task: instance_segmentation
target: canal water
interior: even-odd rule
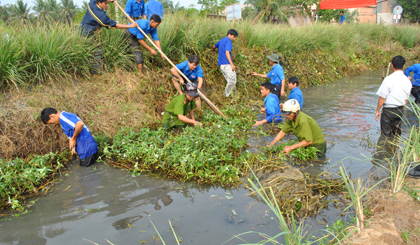
[[[0,244],[111,244],[162,244],[157,240],[153,240],[158,236],[152,222],[167,244],[176,244],[169,222],[170,221],[177,236],[182,238],[181,244],[238,244],[245,243],[236,238],[229,240],[235,235],[247,232],[255,232],[240,236],[249,243],[260,241],[264,239],[259,233],[263,233],[273,236],[281,232],[275,218],[267,205],[254,198],[248,196],[249,191],[242,188],[227,189],[219,186],[203,186],[144,176],[132,177],[128,172],[100,163],[88,168],[81,168],[74,164],[65,171],[46,196],[39,197],[29,213],[19,217],[3,218],[0,222]],[[335,165],[340,160],[353,178],[361,177],[365,179],[381,171],[368,160],[376,150],[376,144],[380,134],[379,124],[374,118],[378,98],[376,92],[382,81],[379,71],[372,71],[359,76],[351,77],[330,85],[303,89],[304,99],[303,111],[313,117],[323,130],[328,146],[325,163],[306,167],[302,170],[315,175],[327,170],[333,175],[338,172],[339,164]],[[340,212],[331,205],[315,217],[305,220],[311,231],[325,228],[325,218],[330,224],[341,218]],[[266,145],[275,135],[251,140],[253,144]],[[413,117],[413,113],[407,112],[408,118]]]

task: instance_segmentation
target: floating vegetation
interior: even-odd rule
[[[8,160],[0,159],[0,211],[10,208],[13,210],[23,211],[25,209],[24,205],[25,201],[25,195],[31,193],[36,193],[46,185],[54,180],[54,174],[69,163],[69,159],[68,152],[63,154],[55,153],[51,153],[41,156],[38,155],[32,156],[27,159],[21,159],[17,158],[12,160]]]

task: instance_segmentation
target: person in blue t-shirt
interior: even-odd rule
[[[46,124],[60,125],[62,129],[69,139],[69,145],[72,154],[77,153],[80,159],[80,166],[86,167],[92,165],[96,160],[98,156],[98,146],[94,138],[90,133],[88,128],[77,115],[70,113],[65,111],[59,112],[55,109],[50,107],[42,110],[41,115],[41,119],[45,125]]]
[[[339,23],[340,25],[344,23],[345,21],[344,11],[340,11],[340,15],[341,15]]]
[[[201,89],[203,81],[203,71],[201,67],[199,65],[199,58],[195,55],[191,55],[188,60],[181,63],[175,66],[193,83],[196,84],[198,89]],[[174,76],[172,79],[174,86],[180,95],[184,94],[183,93],[181,89],[180,84],[184,85],[186,84],[183,77],[180,75],[175,67],[174,66],[171,70],[171,71]],[[198,109],[202,108],[201,107],[201,102],[200,97],[196,97],[195,101]]]
[[[227,34],[227,36],[222,39],[213,46],[212,50],[214,51],[218,48],[218,66],[220,66],[221,71],[227,82],[224,94],[228,98],[231,94],[233,89],[235,89],[237,80],[236,73],[236,68],[232,61],[231,54],[233,46],[232,42],[235,40],[238,35],[237,31],[233,29],[230,29]]]
[[[156,0],[149,0],[145,5],[145,14],[148,19],[155,14],[159,15],[162,19],[165,12],[162,3]]]
[[[108,0],[91,0],[87,8],[86,13],[81,23],[82,34],[89,37],[93,37],[93,42],[95,39],[93,36],[95,32],[103,27],[108,28],[106,29],[112,28],[123,29],[134,28],[138,26],[136,22],[129,25],[118,24],[113,20],[109,18],[105,11],[108,7],[108,2],[113,2]],[[94,51],[94,55],[95,61],[91,70],[91,74],[98,74],[99,70],[101,66],[102,52],[98,45]]]
[[[143,71],[143,54],[141,48],[140,50],[140,45],[150,51],[153,56],[157,55],[157,51],[151,48],[144,40],[145,36],[142,33],[138,28],[131,28],[126,31],[126,36],[130,41],[131,48],[136,61],[139,74],[140,77],[144,76]],[[157,29],[161,22],[161,18],[157,15],[153,15],[150,20],[142,19],[135,21],[138,25],[144,32],[146,35],[150,34],[155,43],[157,47],[161,50],[160,42],[158,36]],[[161,53],[162,60],[165,56]]]
[[[144,0],[128,0],[126,4],[125,12],[131,17],[134,21],[140,19],[142,16],[144,20],[146,17],[144,7]]]
[[[267,123],[279,123],[282,121],[281,112],[279,105],[279,100],[277,96],[270,92],[273,90],[273,85],[269,82],[268,81],[261,84],[261,91],[260,89],[261,94],[264,98],[265,108],[261,108],[260,112],[261,114],[265,112],[266,114],[266,118],[260,121],[254,121],[257,122],[253,125],[254,127]]]
[[[414,64],[414,65],[409,67],[405,70],[405,74],[411,81],[412,85],[411,94],[413,95],[415,99],[415,103],[420,103],[420,64]],[[410,76],[410,73],[413,72],[413,76]]]
[[[299,103],[300,107],[300,110],[302,110],[304,99],[303,101],[303,96],[302,92],[298,86],[299,85],[299,81],[297,77],[290,77],[288,80],[288,88],[290,92],[289,97],[288,95],[288,100],[292,99],[296,99]],[[283,104],[284,103],[280,103],[280,107],[282,108]]]
[[[279,55],[277,53],[273,53],[272,55],[267,56],[267,57],[269,61],[269,65],[273,67],[272,68],[270,72],[266,74],[259,74],[255,72],[252,72],[251,75],[259,76],[265,78],[271,78],[270,82],[274,85],[273,93],[278,96],[279,102],[281,97],[285,95],[284,89],[285,83],[285,77],[283,67],[278,63],[281,63]]]

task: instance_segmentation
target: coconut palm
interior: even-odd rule
[[[251,23],[255,23],[266,19],[271,22],[273,22],[276,17],[288,23],[288,20],[285,11],[287,10],[287,6],[289,6],[290,5],[288,0],[248,0],[244,3],[253,5],[255,10],[250,16],[254,18]]]
[[[56,0],[45,0],[47,10],[49,11],[51,16],[54,20],[58,20],[60,16],[59,17],[60,11],[60,6],[57,2]]]
[[[9,5],[5,5],[7,6],[0,6],[0,20],[7,21],[10,17],[10,9]]]
[[[14,5],[10,5],[11,9],[11,19],[15,21],[26,23],[29,21],[29,14],[31,7],[28,7],[28,4],[23,2],[23,0],[17,0],[16,4]]]
[[[32,9],[33,9],[38,19],[38,21],[45,22],[49,20],[51,20],[51,11],[49,11],[46,1],[42,0],[35,0],[33,1],[33,5],[34,5]]]
[[[61,0],[61,13],[60,11],[61,19],[66,23],[71,24],[71,23],[75,16],[77,11],[77,7],[74,3],[73,0]]]

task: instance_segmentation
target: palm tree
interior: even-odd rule
[[[270,22],[274,21],[274,18],[277,17],[281,20],[282,20],[288,23],[288,21],[287,17],[285,13],[285,9],[281,9],[284,7],[289,5],[287,0],[248,0],[244,3],[253,5],[255,10],[255,12],[250,16],[254,16],[254,18],[251,23],[253,24],[260,21],[265,18],[267,18]]]
[[[45,1],[47,10],[51,13],[50,14],[54,20],[58,20],[59,18],[60,9],[60,5],[58,4],[56,0],[47,0]]]
[[[74,3],[73,0],[61,0],[61,13],[60,11],[61,19],[66,23],[71,24],[75,16],[77,11],[77,7]]]
[[[23,0],[17,0],[16,5],[12,5],[10,6],[11,8],[12,18],[13,20],[25,23],[29,20],[29,12],[31,8],[32,7],[28,7],[28,4],[23,2]]]
[[[48,6],[45,0],[34,0],[33,5],[34,5],[32,9],[33,9],[39,21],[47,21],[51,19],[51,11],[48,10]]]
[[[10,17],[10,9],[9,5],[5,5],[7,6],[0,6],[0,20],[7,21]]]

